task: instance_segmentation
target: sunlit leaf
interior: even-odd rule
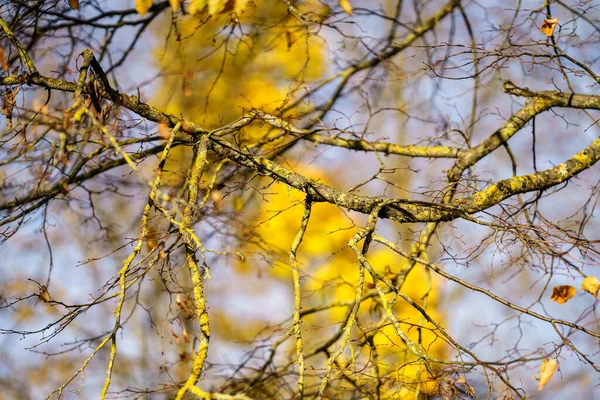
[[[220,190],[215,190],[211,192],[211,198],[213,201],[217,210],[219,210],[222,208],[222,204],[223,196]]]
[[[594,276],[587,276],[582,283],[581,288],[583,290],[591,294],[596,298],[598,298],[598,292],[600,288],[600,283],[596,277]]]
[[[349,0],[339,0],[339,4],[343,11],[350,15],[354,14],[353,13],[353,8]]]
[[[233,3],[233,1],[223,0],[208,0],[208,11],[210,15],[215,15],[221,13],[225,11],[226,6],[228,6],[228,3]]]
[[[173,11],[176,12],[178,11],[181,3],[180,0],[170,0],[170,4]]]
[[[293,33],[289,30],[287,30],[286,33],[286,40],[288,49],[291,48],[291,47],[295,41],[296,40]]]
[[[544,22],[541,28],[542,32],[548,36],[552,36],[556,27],[558,22],[558,18],[554,18],[552,19],[548,19],[544,20]]]
[[[234,11],[239,14],[242,14],[247,8],[251,3],[251,0],[236,0],[235,2],[235,6]]]
[[[576,294],[576,290],[573,286],[567,285],[559,286],[554,287],[551,297],[551,301],[552,300],[560,304],[564,304],[569,300]]]
[[[540,367],[540,375],[538,383],[538,390],[542,390],[548,383],[556,371],[558,367],[558,362],[554,359],[544,359]]]
[[[199,13],[203,12],[207,5],[207,0],[190,0],[189,6],[189,10],[190,14],[195,15],[199,14]]]
[[[135,5],[136,10],[140,16],[142,16],[146,14],[152,6],[153,4],[153,0],[135,0]]]
[[[41,285],[39,288],[39,292],[38,295],[41,300],[45,302],[48,302],[52,300],[48,290],[46,286],[45,285]]]

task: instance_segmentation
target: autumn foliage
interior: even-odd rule
[[[595,45],[600,38],[600,12],[585,2],[476,2],[472,1],[250,0],[77,0],[9,1],[0,5],[0,83],[2,99],[0,137],[0,360],[0,398],[351,399],[592,398],[597,395],[599,320],[595,311],[600,283],[599,227],[595,218],[598,190],[600,83]]]

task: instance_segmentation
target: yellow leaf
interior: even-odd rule
[[[232,11],[235,1],[233,0],[208,0],[208,11],[211,16],[228,11]]]
[[[207,0],[190,0],[189,9],[190,14],[195,15],[199,14],[199,13],[203,12],[207,5]]]
[[[211,198],[213,201],[217,210],[221,210],[222,208],[222,201],[223,197],[221,192],[219,190],[215,190],[211,192]]]
[[[540,369],[540,377],[538,383],[538,390],[542,390],[547,384],[550,380],[556,371],[558,367],[558,362],[554,359],[543,359]]]
[[[286,30],[286,35],[287,46],[289,50],[293,44],[296,40],[293,33],[290,30]]]
[[[244,202],[242,198],[238,196],[237,196],[233,198],[233,206],[235,211],[240,211],[242,210],[244,206]]]
[[[39,291],[38,295],[41,300],[45,302],[47,302],[51,301],[51,297],[47,288],[44,284],[39,287]]]
[[[554,18],[552,19],[548,19],[544,20],[544,22],[541,28],[542,32],[548,36],[552,36],[558,22],[558,18]]]
[[[135,0],[135,5],[136,10],[140,16],[142,16],[146,14],[152,6],[153,4],[153,0]]]
[[[581,288],[583,290],[591,294],[596,298],[598,298],[598,292],[600,288],[600,283],[596,277],[594,276],[587,276],[582,283]]]
[[[349,0],[339,0],[339,4],[343,11],[350,15],[354,14],[353,13],[353,8]]]
[[[170,0],[170,4],[173,11],[173,12],[177,12],[179,10],[180,4],[181,3],[180,0]]]
[[[79,7],[79,0],[68,0],[68,3],[70,7],[74,10],[77,10]]]
[[[245,11],[248,6],[250,2],[250,0],[236,0],[235,2],[235,6],[234,10],[237,14],[241,14]]]
[[[567,285],[559,286],[554,287],[551,297],[551,301],[552,300],[560,304],[564,304],[569,300],[576,294],[576,290],[573,286]]]

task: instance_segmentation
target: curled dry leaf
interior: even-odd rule
[[[596,277],[594,276],[587,276],[583,281],[581,287],[581,289],[591,294],[596,298],[598,298],[598,292],[600,288],[600,283]]]
[[[148,231],[146,237],[146,245],[148,252],[152,252],[153,251],[157,248],[159,243],[158,239],[158,233],[156,227],[152,225],[148,225]]]
[[[572,286],[568,285],[558,286],[554,287],[551,297],[551,301],[552,300],[560,304],[564,304],[573,297],[576,293],[576,288]]]
[[[0,67],[4,72],[8,72],[9,68],[7,60],[3,49],[0,46]]]
[[[52,300],[48,290],[46,286],[44,285],[40,285],[39,287],[39,291],[38,295],[41,300],[45,302],[49,302]]]
[[[540,367],[540,376],[538,382],[538,390],[542,390],[548,383],[558,368],[558,362],[554,359],[544,359]]]
[[[178,335],[175,332],[173,328],[173,326],[171,326],[170,332],[176,343],[179,343],[180,339]]]
[[[558,18],[554,18],[552,19],[548,19],[544,20],[544,22],[541,28],[540,28],[542,32],[548,36],[552,36],[558,22]]]
[[[71,8],[71,9],[76,10],[79,8],[79,0],[68,0],[68,3]]]
[[[295,42],[296,40],[294,34],[290,30],[286,30],[286,35],[285,33],[287,45],[288,50],[290,49]]]
[[[153,4],[153,0],[135,0],[135,6],[136,10],[140,16],[142,16],[146,14],[152,6]]]

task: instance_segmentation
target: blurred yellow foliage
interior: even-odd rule
[[[307,81],[318,79],[325,71],[324,50],[316,37],[308,34],[306,27],[290,16],[284,3],[257,2],[228,17],[205,1],[196,3],[195,15],[180,15],[169,29],[160,33],[169,40],[165,46],[157,46],[156,57],[163,76],[159,99],[165,103],[159,105],[175,115],[184,114],[209,129],[234,121],[250,109],[260,109],[290,120],[302,113],[301,107],[281,113]],[[358,263],[354,254],[347,246],[350,239],[359,229],[352,220],[333,204],[313,204],[311,218],[298,255],[303,291],[303,308],[317,307],[334,302],[352,303],[358,282]],[[250,210],[236,194],[221,199],[243,221],[241,252],[249,256],[233,264],[237,274],[256,274],[258,262],[268,257],[268,276],[291,285],[290,247],[297,233],[304,210],[304,195],[279,183],[273,183],[262,193],[261,210]],[[358,317],[360,327],[378,330],[371,338],[379,356],[379,367],[382,374],[389,376],[384,386],[387,398],[414,398],[416,387],[422,393],[434,393],[438,385],[433,372],[411,354],[384,316],[380,300],[375,296],[362,302]],[[427,354],[435,358],[443,358],[447,348],[420,313],[401,299],[396,299],[393,310],[407,336],[427,350]],[[437,284],[423,266],[417,265],[409,273],[401,291],[427,310],[435,320],[443,320],[437,310],[438,299]],[[213,309],[213,320],[221,331],[231,333],[225,340],[250,340],[265,321],[242,321],[222,310]],[[314,345],[322,339],[321,328],[339,324],[347,316],[348,306],[341,306],[305,316],[302,321],[316,329],[304,329],[305,343]],[[373,249],[368,258],[379,274],[391,277],[408,268],[407,263],[389,250]],[[230,140],[243,146],[249,146],[274,134],[280,133],[267,124],[255,122],[245,127]],[[185,176],[176,176],[179,169],[187,169],[191,150],[182,146],[168,158],[165,177],[169,184],[182,184]],[[330,184],[335,172],[302,165],[291,168],[309,177]],[[301,11],[321,15],[328,7],[312,0],[298,4]],[[372,289],[374,284],[370,276],[366,282],[366,290]],[[211,17],[202,12],[206,7]],[[315,368],[323,367],[316,361]],[[245,2],[235,2],[236,7]]]
[[[358,285],[359,269],[356,257],[346,244],[358,229],[342,211],[331,205],[316,203],[313,207],[310,221],[298,254],[304,289],[304,308],[317,307],[335,302],[352,303]],[[382,326],[376,326],[383,321],[384,315],[379,298],[375,296],[362,302],[359,312],[359,321],[363,327],[377,330],[372,339],[379,355],[381,373],[390,375],[387,385],[391,398],[414,398],[416,388],[419,384],[421,393],[435,394],[439,386],[436,377],[409,350],[396,333],[393,325],[388,321]],[[291,282],[291,268],[287,258],[304,211],[303,195],[280,184],[273,184],[257,218],[258,223],[253,231],[262,249],[268,248],[268,253],[280,255],[270,262],[273,268],[269,269],[271,277]],[[447,346],[433,326],[424,319],[420,312],[398,297],[393,310],[407,336],[425,349],[430,357],[442,359],[447,355]],[[438,277],[430,275],[425,266],[415,264],[406,277],[401,292],[425,309],[430,317],[438,321],[443,321],[443,315],[438,311],[439,297],[438,288],[440,281]],[[376,247],[369,253],[368,260],[376,271],[391,280],[401,271],[406,272],[411,265],[390,250]],[[313,327],[317,326],[327,327],[345,320],[349,307],[332,307],[323,312],[308,315],[304,319],[305,323]],[[323,177],[325,173],[314,168],[300,167],[297,172],[313,178],[321,177],[321,181],[328,183]],[[305,332],[307,342],[319,342],[319,329]],[[251,272],[254,265],[252,261],[239,263],[240,272]],[[374,288],[374,281],[367,275],[366,290]],[[246,250],[251,250],[253,246],[247,246]],[[388,300],[393,299],[390,293]]]
[[[238,13],[227,22],[226,15],[209,17],[199,12],[194,15],[181,15],[171,23],[166,21],[156,35],[161,41],[166,37],[166,45],[156,45],[155,55],[162,77],[156,103],[167,111],[176,115],[184,114],[207,129],[212,129],[237,119],[250,109],[258,109],[279,115],[279,110],[289,104],[293,95],[307,82],[319,78],[325,71],[323,46],[317,37],[306,33],[306,29],[288,14],[284,3],[258,2],[236,1],[235,6]],[[173,150],[167,161],[163,178],[167,185],[176,186],[183,184],[185,177],[177,172],[182,169],[187,170],[192,155],[189,148],[181,147]],[[233,141],[245,145],[250,145],[270,135],[280,133],[267,124],[256,122],[242,129]],[[315,12],[324,7],[317,0],[303,2],[301,9],[305,12]],[[286,111],[285,118],[292,118],[302,110],[298,108]],[[295,41],[290,48],[286,32],[294,32]],[[204,1],[204,6],[211,7],[211,2]],[[277,146],[277,140],[272,146]]]

